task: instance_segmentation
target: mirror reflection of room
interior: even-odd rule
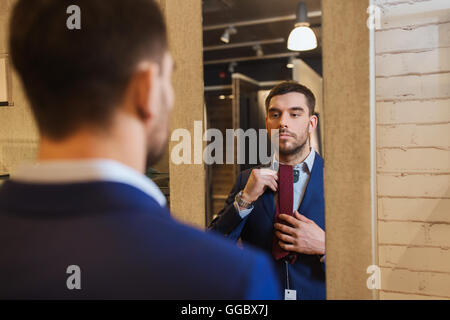
[[[235,149],[235,163],[217,162],[207,167],[207,222],[209,229],[220,233],[244,246],[249,244],[258,247],[273,256],[287,293],[285,298],[325,299],[325,243],[323,181],[323,145],[321,137],[322,83],[321,1],[279,1],[275,7],[273,1],[249,1],[205,0],[203,4],[203,43],[206,115],[207,127],[219,129],[225,137],[227,129],[241,130],[247,133],[244,137],[245,162],[239,162]],[[260,157],[251,159],[252,153],[258,152],[259,157],[267,139],[269,155],[274,137],[270,132],[275,129],[279,131],[277,138],[278,148],[269,163],[264,163]],[[266,129],[268,136],[252,135],[250,131]],[[223,149],[229,151],[230,144],[223,140]],[[236,143],[238,150],[240,141],[237,136]]]

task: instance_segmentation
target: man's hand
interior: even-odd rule
[[[242,196],[243,200],[250,202],[254,202],[263,194],[267,187],[271,189],[276,193],[278,186],[277,184],[278,176],[277,172],[270,169],[263,168],[265,169],[254,169],[251,173],[243,192]]]
[[[281,214],[278,216],[280,220],[287,222],[290,226],[279,223],[275,223],[275,234],[279,240],[280,238],[279,244],[281,248],[287,251],[313,255],[314,254],[321,255],[325,254],[325,232],[313,221],[307,218],[296,211],[295,210],[294,217],[286,214]]]

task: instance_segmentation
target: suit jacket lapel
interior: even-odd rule
[[[323,202],[322,198],[323,192],[323,161],[321,157],[316,154],[315,159],[311,173],[310,179],[306,188],[304,196],[298,211],[309,219],[316,220],[315,218],[310,215],[316,211],[311,210],[310,211],[311,207],[318,205]],[[318,221],[315,222],[323,228],[323,224]]]
[[[268,187],[261,197],[260,200],[262,200],[264,210],[266,214],[273,223],[275,213],[275,209],[274,192],[269,188]],[[270,168],[270,165],[262,165],[258,168]]]
[[[267,215],[272,222],[274,220],[275,210],[274,192],[270,189],[269,189],[265,191],[261,197],[262,198],[265,210],[264,210]]]

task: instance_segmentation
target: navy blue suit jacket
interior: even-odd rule
[[[268,188],[254,204],[254,208],[249,215],[242,219],[233,204],[236,194],[244,188],[249,178],[252,168],[240,173],[236,182],[226,201],[225,206],[211,224],[210,229],[217,231],[234,240],[241,238],[243,242],[254,245],[271,254],[274,231],[273,226],[274,222],[275,209],[274,192]],[[315,255],[298,254],[297,260],[293,265],[289,265],[289,277],[291,289],[297,290],[297,299],[325,299],[325,264],[320,262],[320,257]],[[324,210],[323,175],[323,159],[316,153],[314,162],[309,182],[305,191],[303,199],[298,210],[302,214],[313,221],[325,231]],[[277,261],[276,263],[281,286],[285,287],[286,278],[285,273],[285,266],[283,261]]]
[[[153,198],[136,188],[126,184],[111,182],[91,182],[61,185],[23,184],[7,180],[0,189],[0,299],[151,299],[280,299],[276,275],[269,257],[255,250],[242,250],[226,239],[180,224],[170,217],[168,210],[160,206]],[[68,290],[66,283],[69,276],[66,272],[69,265],[78,265],[81,270],[81,290]]]

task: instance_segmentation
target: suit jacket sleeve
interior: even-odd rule
[[[224,208],[220,211],[218,215],[211,223],[208,229],[216,231],[222,234],[227,236],[232,239],[237,240],[239,237],[242,230],[247,219],[240,216],[234,205],[235,197],[239,191],[241,191],[245,186],[246,181],[243,181],[242,173],[240,173],[236,182],[228,196],[226,200]]]

